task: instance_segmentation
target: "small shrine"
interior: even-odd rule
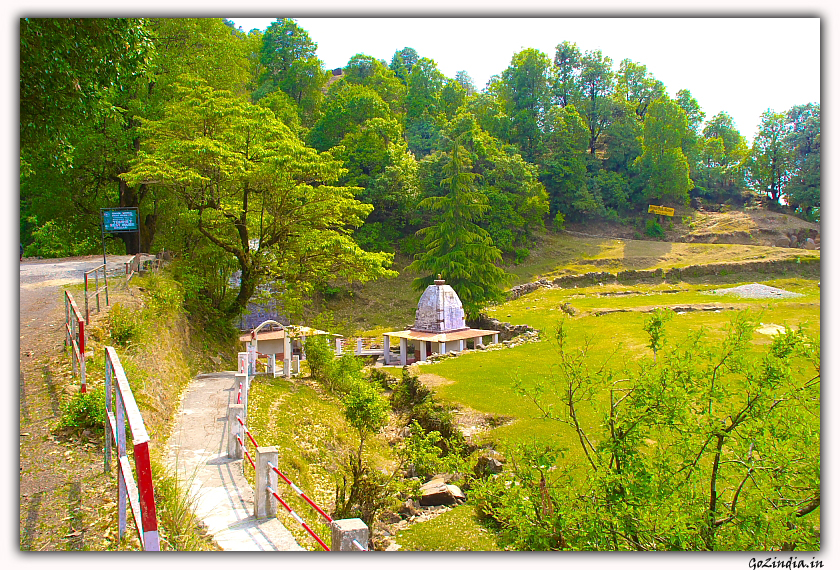
[[[414,326],[407,330],[384,333],[384,364],[390,366],[392,357],[390,350],[391,344],[399,338],[399,364],[404,367],[409,361],[408,355],[409,346],[413,347],[415,361],[425,362],[432,353],[444,354],[451,351],[461,351],[467,348],[467,342],[472,340],[474,347],[483,346],[485,337],[492,337],[492,343],[498,342],[498,331],[490,330],[473,329],[466,326],[464,310],[457,293],[439,277],[424,292],[419,300]]]

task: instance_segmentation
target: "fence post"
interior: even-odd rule
[[[239,423],[238,418],[242,416],[244,422],[244,406],[241,404],[231,404],[228,409],[228,431],[229,435],[228,442],[228,456],[233,459],[243,459],[244,455],[244,449],[237,440],[237,435],[244,442],[244,427]]]
[[[78,325],[78,346],[80,358],[80,368],[81,382],[80,393],[86,393],[86,356],[85,352],[86,348],[85,339],[85,320],[79,320]]]
[[[255,468],[255,484],[254,515],[256,519],[271,518],[276,517],[277,513],[277,503],[268,488],[276,491],[277,487],[277,473],[268,466],[269,462],[275,465],[277,464],[278,452],[276,447],[272,446],[256,447]]]
[[[331,551],[356,551],[358,550],[353,544],[354,539],[364,547],[367,548],[369,537],[369,529],[365,523],[359,518],[353,518],[332,521],[331,530]]]

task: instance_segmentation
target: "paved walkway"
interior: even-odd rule
[[[237,551],[304,551],[291,534],[277,518],[256,520],[253,515],[253,490],[243,476],[243,460],[232,460],[227,455],[227,407],[235,398],[235,372],[220,372],[196,376],[185,391],[168,446],[168,464],[181,478],[189,483],[191,495],[196,501],[196,514],[207,526],[209,532],[224,550]]]

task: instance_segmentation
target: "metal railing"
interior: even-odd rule
[[[65,349],[69,346],[71,350],[72,370],[74,375],[79,374],[81,379],[80,390],[81,393],[86,393],[85,335],[85,322],[71,294],[65,290],[64,300],[65,308]]]
[[[127,527],[127,501],[130,506],[140,542],[145,551],[160,551],[154,491],[149,452],[149,437],[123,368],[113,347],[105,347],[105,385],[107,420],[105,426],[106,430],[104,463],[106,473],[110,471],[112,447],[116,448],[118,467],[118,494],[119,540],[121,541]],[[136,483],[133,470],[127,454],[126,437],[126,421],[128,421],[133,447],[134,464],[137,474]]]
[[[91,297],[95,297],[97,313],[101,311],[100,295],[103,291],[105,295],[105,305],[109,307],[108,286],[106,270],[106,265],[102,264],[84,273],[85,297],[85,318],[86,322],[90,323],[90,318],[89,301]],[[95,289],[94,293],[90,291],[89,283],[91,274],[93,274]],[[99,280],[99,274],[101,270],[104,285],[100,289]]]

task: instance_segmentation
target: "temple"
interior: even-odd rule
[[[467,343],[473,343],[473,348],[482,346],[486,337],[492,337],[492,343],[498,342],[498,331],[467,328],[462,304],[456,292],[440,278],[425,290],[419,301],[414,326],[407,330],[384,333],[384,364],[390,366],[392,357],[390,350],[392,339],[399,339],[399,363],[402,367],[411,362],[424,361],[433,353],[444,354],[451,351],[461,351],[469,347]],[[414,357],[409,359],[409,352],[414,352]]]

